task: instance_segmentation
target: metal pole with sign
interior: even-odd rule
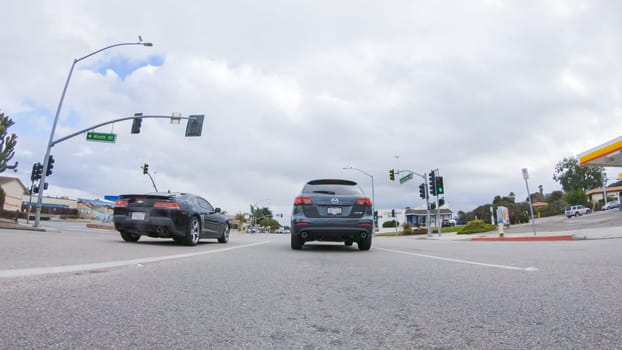
[[[530,191],[529,190],[528,181],[529,177],[528,172],[526,168],[522,168],[522,175],[525,182],[528,196],[528,201],[530,209],[530,214],[531,214],[533,233],[535,237],[536,234],[535,219],[533,211],[533,207],[531,199]]]

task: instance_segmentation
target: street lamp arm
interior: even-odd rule
[[[373,177],[372,175],[368,173],[361,169],[356,168],[351,166],[347,167],[344,167],[343,170],[349,170],[347,169],[356,170],[368,176]]]
[[[96,54],[114,47],[122,46],[135,45],[140,45],[149,47],[153,46],[153,44],[149,42],[144,42],[138,41],[140,42],[128,43],[119,43],[110,45],[93,52],[90,53],[82,57],[74,59],[74,64]]]
[[[119,46],[133,45],[152,46],[154,45],[149,42],[142,42],[142,39],[139,35],[139,42],[131,43],[119,43],[107,46],[103,48],[76,59],[73,61],[66,80],[63,89],[55,115],[43,162],[43,168],[44,170],[40,179],[40,183],[45,184],[46,176],[46,171],[51,150],[53,143],[55,131],[59,116],[70,80],[76,63],[80,61],[105,50]],[[43,196],[43,190],[40,190],[38,194],[34,227],[38,227],[40,222],[40,218]],[[41,186],[42,189],[45,186]]]

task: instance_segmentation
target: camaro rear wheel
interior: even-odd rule
[[[198,218],[193,216],[190,220],[187,227],[186,235],[184,238],[184,244],[190,246],[194,246],[199,242],[201,226]]]
[[[225,228],[222,235],[218,240],[219,243],[227,243],[229,240],[230,228],[228,224],[225,227]]]
[[[139,240],[140,239],[140,235],[131,233],[126,231],[120,231],[120,234],[123,240],[129,242],[135,242]]]

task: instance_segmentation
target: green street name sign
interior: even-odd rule
[[[91,141],[112,142],[114,143],[116,140],[116,134],[112,133],[105,133],[91,132],[87,132],[86,140]]]
[[[400,183],[401,184],[402,184],[412,179],[413,179],[413,174],[411,173],[399,179]]]

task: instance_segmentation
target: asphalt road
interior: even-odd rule
[[[207,240],[196,247],[177,246],[167,240],[145,239],[135,244],[123,242],[115,232],[85,229],[79,226],[45,232],[0,230],[0,349],[453,349],[620,349],[622,336],[622,304],[619,299],[622,288],[622,239],[545,242],[480,242],[418,239],[414,237],[377,237],[368,253],[337,244],[310,244],[301,251],[290,250],[288,235],[246,235],[233,232],[229,245]]]

